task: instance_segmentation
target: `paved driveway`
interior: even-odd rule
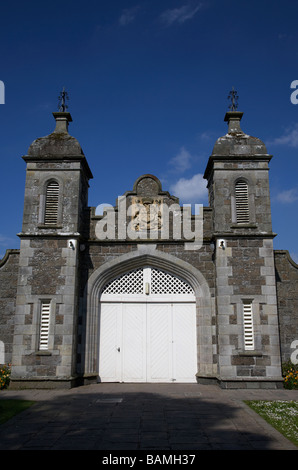
[[[107,451],[120,450],[131,451],[142,450],[146,451],[213,450],[294,450],[298,449],[251,410],[242,401],[246,399],[286,400],[298,400],[298,391],[276,390],[223,390],[214,385],[180,384],[99,384],[67,390],[5,390],[0,392],[0,399],[17,398],[35,400],[35,404],[0,427],[0,450],[100,450]]]

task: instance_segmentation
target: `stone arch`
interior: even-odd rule
[[[105,263],[92,273],[87,283],[85,290],[85,302],[86,308],[84,330],[85,343],[84,358],[84,375],[97,375],[98,367],[97,360],[98,356],[99,336],[98,337],[99,303],[100,295],[103,288],[109,281],[131,270],[147,265],[164,270],[185,280],[193,287],[195,293],[197,312],[198,364],[198,374],[205,376],[211,376],[213,369],[212,324],[212,314],[214,310],[214,304],[212,301],[208,284],[202,273],[187,262],[169,254],[156,250],[156,245],[139,245],[139,249],[135,251],[125,254]]]

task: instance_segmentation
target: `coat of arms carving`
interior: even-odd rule
[[[137,232],[157,231],[162,228],[162,199],[156,198],[142,197],[133,198],[130,208],[131,218],[132,216],[131,224],[132,228]]]

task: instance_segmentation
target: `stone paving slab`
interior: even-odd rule
[[[243,403],[243,400],[298,400],[298,391],[280,390],[223,390],[215,385],[181,384],[120,384],[98,384],[66,390],[5,390],[0,392],[0,399],[24,399],[36,401],[34,405],[0,426],[0,450],[95,450],[110,451],[123,450],[128,451],[227,450],[297,450],[298,448],[280,434]]]

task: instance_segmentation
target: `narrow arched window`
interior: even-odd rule
[[[52,181],[48,183],[46,190],[45,210],[44,217],[44,224],[47,225],[56,225],[58,222],[58,215],[59,193],[59,186],[58,182],[54,181]]]
[[[236,213],[236,222],[239,223],[249,223],[250,219],[249,214],[249,206],[248,187],[247,183],[243,180],[236,181],[235,188]]]

